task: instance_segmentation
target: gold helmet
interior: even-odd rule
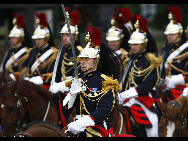
[[[171,22],[167,25],[166,29],[167,30],[163,33],[167,35],[169,34],[173,34],[180,33],[180,35],[182,35],[183,29],[181,23],[181,15],[180,8],[178,7],[168,7],[169,12],[168,17],[168,18],[170,21]]]
[[[146,36],[147,26],[148,22],[147,18],[141,18],[141,17],[140,13],[137,17],[137,21],[134,25],[136,29],[136,31],[132,33],[128,42],[130,44],[136,44],[145,43],[145,47],[148,41],[147,37]]]
[[[78,35],[79,31],[78,33],[78,26],[80,18],[81,17],[79,12],[75,10],[74,10],[69,14],[68,10],[69,8],[70,7],[65,7],[66,13],[70,26],[71,33],[74,34]],[[60,34],[65,33],[69,33],[68,28],[66,23],[62,28],[60,32]]]
[[[93,64],[86,72],[90,70],[99,62],[100,56],[100,46],[102,42],[102,33],[100,29],[96,27],[92,27],[90,32],[90,27],[92,26],[88,26],[88,33],[85,38],[85,39],[88,43],[85,48],[81,51],[81,54],[77,57],[83,57],[96,58],[95,62]]]
[[[98,61],[100,57],[99,53],[100,49],[100,45],[102,42],[102,34],[100,29],[96,27],[92,27],[90,32],[90,27],[92,26],[88,26],[88,33],[85,38],[85,39],[88,43],[84,49],[83,49],[81,53],[78,57],[82,57],[97,58]]]
[[[124,22],[122,18],[123,18],[121,15],[116,17],[116,13],[114,13],[111,22],[112,27],[110,28],[106,34],[106,40],[111,41],[116,41],[122,39],[124,36],[122,33],[124,25]]]
[[[14,18],[12,24],[13,22],[14,27],[13,28],[10,32],[9,37],[24,37],[24,29],[23,29],[25,25],[24,16],[20,14],[16,17],[17,14],[15,13],[13,13]]]
[[[35,14],[37,18],[36,21],[36,22],[38,25],[38,27],[36,28],[32,37],[32,39],[38,39],[45,38],[47,41],[50,37],[50,32],[47,26],[47,22],[46,15],[45,13],[41,13],[39,14],[36,12]]]

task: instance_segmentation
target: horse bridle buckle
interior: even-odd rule
[[[17,107],[20,107],[22,104],[21,100],[18,100],[17,103]]]

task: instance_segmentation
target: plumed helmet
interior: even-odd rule
[[[181,23],[181,15],[180,8],[178,7],[168,7],[169,12],[168,17],[168,18],[170,21],[170,22],[167,26],[165,32],[163,33],[167,35],[170,34],[174,34],[178,33],[182,34],[183,30]]]
[[[78,26],[81,16],[79,12],[75,10],[74,10],[69,14],[68,10],[69,8],[70,7],[65,7],[66,13],[70,26],[71,33],[74,34],[78,35],[79,31],[78,33]],[[60,34],[65,33],[69,33],[68,28],[66,23],[62,28],[60,32]]]
[[[100,57],[99,53],[100,51],[100,45],[102,42],[102,33],[100,29],[96,27],[92,27],[92,29],[91,26],[88,26],[88,33],[85,38],[88,43],[84,49],[83,49],[81,53],[78,57],[84,57],[95,58],[99,59]],[[90,27],[91,28],[91,32],[90,29]]]
[[[110,28],[106,34],[106,40],[111,41],[116,41],[122,39],[124,36],[122,33],[124,26],[124,21],[122,16],[116,16],[116,13],[114,13],[111,22],[112,27]]]
[[[37,18],[36,21],[36,22],[38,25],[38,27],[36,28],[32,37],[32,39],[38,39],[45,38],[49,39],[50,37],[50,32],[48,28],[47,18],[45,13],[41,13],[39,14],[36,12],[35,14]]]
[[[136,31],[132,33],[128,42],[130,44],[134,44],[147,43],[148,39],[147,40],[146,34],[148,22],[147,18],[141,18],[141,17],[140,13],[137,17],[137,21],[134,26],[135,26],[136,30]]]
[[[19,13],[18,17],[16,13],[13,13],[13,18],[14,16],[13,23],[14,27],[13,28],[10,32],[9,37],[24,37],[24,31],[25,21],[24,16],[20,14]]]

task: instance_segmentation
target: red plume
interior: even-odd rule
[[[131,21],[131,13],[129,8],[127,7],[123,8],[118,8],[118,10],[121,14],[122,12],[123,17],[125,18],[127,22]]]
[[[139,23],[140,27],[144,33],[145,32],[147,31],[148,22],[147,18],[140,18]]]
[[[141,16],[141,15],[140,13],[137,17],[137,20],[139,20]]]
[[[66,12],[68,12],[69,8],[70,7],[65,7]]]
[[[123,29],[124,27],[125,22],[122,16],[117,16],[116,15],[115,20],[119,29]]]
[[[14,18],[16,17],[17,13],[14,13],[12,14]]]
[[[168,7],[168,11],[171,12],[172,12],[173,7],[172,9],[172,7]]]
[[[43,27],[41,28],[46,27],[47,27],[47,21],[46,14],[44,13],[40,13],[39,15],[38,13],[38,17],[40,20],[40,25]]]
[[[91,30],[90,34],[89,32],[91,40],[91,41],[95,46],[99,46],[102,42],[102,33],[100,29],[96,27],[92,27]]]
[[[90,32],[90,30],[91,26],[88,26],[88,32]]]
[[[175,19],[177,23],[181,23],[181,15],[180,8],[178,7],[174,7],[172,13],[174,15],[174,19]]]
[[[113,13],[113,17],[115,20],[116,14],[116,13]]]
[[[36,17],[38,17],[38,13],[37,12],[35,13]]]
[[[79,21],[81,17],[80,13],[77,11],[75,10],[70,13],[70,17],[72,20],[74,24],[74,25],[78,25],[79,23]]]
[[[26,25],[25,24],[24,16],[20,14],[19,16],[18,14],[17,21],[17,25],[21,28],[22,28]]]

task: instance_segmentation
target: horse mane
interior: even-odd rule
[[[52,124],[46,121],[35,121],[31,122],[22,128],[22,131],[26,131],[28,129],[33,126],[38,127],[40,127],[42,124],[43,127],[52,128],[50,129],[54,128],[62,132],[62,131],[59,127],[54,124]]]
[[[27,88],[31,89],[35,91],[42,97],[47,100],[53,96],[53,94],[51,92],[39,85],[37,85],[32,82],[22,79],[21,81],[20,79],[18,86],[19,84],[20,88],[25,89],[23,88],[27,89]]]

